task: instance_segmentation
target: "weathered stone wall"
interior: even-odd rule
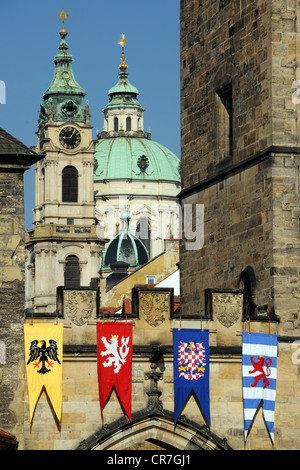
[[[274,293],[273,291],[275,313],[280,317],[280,321],[279,330],[281,334],[288,335],[300,335],[300,278],[300,192],[299,179],[300,159],[299,155],[287,154],[279,154],[273,158],[272,169],[272,177],[273,221],[272,238],[273,248],[272,253],[273,257],[272,266],[270,273],[273,279]]]
[[[0,414],[0,428],[17,436],[18,442],[22,441],[23,423],[23,388],[24,384],[23,351],[23,334],[22,323],[24,315],[24,220],[23,172],[8,172],[0,170],[0,340],[1,344],[0,377],[0,395],[1,399]]]
[[[251,1],[196,1],[182,0],[181,5],[181,102],[182,124],[182,184],[183,188],[213,175],[228,165],[244,160],[272,144],[271,103],[272,72],[271,31],[271,2],[263,0]],[[218,100],[217,91],[232,82],[233,120],[233,156],[226,155],[221,159],[222,152],[219,145],[220,125],[218,121]]]
[[[270,160],[254,165],[243,171],[235,173],[229,177],[207,187],[201,191],[184,199],[184,204],[204,204],[204,244],[202,249],[190,251],[185,249],[185,243],[183,239],[180,258],[182,302],[184,315],[205,315],[205,289],[233,289],[244,288],[240,281],[240,276],[242,272],[248,265],[253,267],[257,277],[258,286],[257,291],[257,301],[260,306],[267,304],[271,312],[273,308],[272,293],[273,282],[270,273],[272,266],[272,235],[273,221]]]
[[[272,102],[272,142],[274,145],[299,147],[299,132],[300,128],[299,115],[299,90],[300,82],[296,83],[300,78],[299,58],[300,50],[299,36],[300,32],[300,7],[299,2],[286,0],[277,0],[270,2],[272,8],[272,88],[271,92]]]
[[[248,265],[254,270],[257,282],[255,295],[257,303],[271,319],[271,323],[253,318],[250,331],[275,332],[279,335],[278,376],[275,418],[275,449],[297,449],[300,432],[300,415],[297,341],[300,337],[299,323],[300,307],[299,284],[300,280],[299,167],[299,105],[294,94],[299,76],[297,60],[299,56],[300,3],[286,0],[264,1],[203,1],[181,0],[182,187],[181,200],[184,204],[204,204],[204,245],[200,251],[186,251],[184,239],[181,244],[180,259],[182,299],[181,308],[184,315],[205,314],[205,289],[236,289],[244,287],[241,281],[241,273]],[[240,364],[221,355],[211,366],[212,374],[211,400],[213,431],[227,438],[234,449],[243,448]],[[226,156],[220,147],[224,121],[220,120],[219,105],[217,90],[232,82],[233,128],[233,152]],[[248,329],[249,323],[240,320],[232,327],[224,328],[213,314],[212,320],[204,321],[205,325],[217,333],[210,335],[212,345],[226,347],[229,353],[233,346],[241,346],[240,331]],[[261,409],[250,433],[246,448],[253,449],[270,448],[270,441],[264,428]]]

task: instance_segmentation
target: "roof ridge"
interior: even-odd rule
[[[21,153],[25,155],[27,154],[32,155],[36,155],[36,152],[27,147],[27,146],[0,127],[0,154],[6,154],[13,153],[11,154]]]

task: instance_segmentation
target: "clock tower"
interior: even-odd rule
[[[67,32],[63,24],[68,15],[63,10],[59,16],[63,23],[60,35],[59,53],[54,57],[55,71],[51,85],[44,93],[39,115],[37,137],[37,150],[45,154],[45,158],[35,165],[35,200],[33,229],[27,233],[28,262],[26,273],[26,308],[38,313],[53,313],[56,309],[56,292],[58,286],[78,287],[82,286],[89,287],[98,276],[102,243],[96,232],[93,177],[94,169],[94,144],[90,119],[89,106],[85,102],[86,93],[76,80],[72,70],[73,57],[68,51],[66,40]]]

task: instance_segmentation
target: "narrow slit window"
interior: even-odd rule
[[[233,155],[233,110],[232,87],[231,83],[221,89],[217,91],[218,113],[218,125],[219,147],[219,151],[222,157],[227,157]]]
[[[126,120],[126,131],[129,131],[127,132],[131,131],[131,117],[127,117]]]
[[[119,122],[117,117],[115,117],[114,120],[114,131],[117,132],[118,132],[119,128]]]

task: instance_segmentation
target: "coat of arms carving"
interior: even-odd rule
[[[239,293],[227,293],[213,293],[212,300],[213,314],[224,327],[229,328],[235,324],[238,321],[242,319],[243,307],[243,294]]]
[[[66,290],[64,293],[64,312],[73,323],[78,326],[81,326],[85,324],[92,318],[96,318],[96,292],[91,290]]]
[[[156,293],[152,292],[139,292],[139,305],[140,313],[151,327],[157,327],[163,323],[168,317],[170,313],[170,294],[167,292],[160,292]]]

